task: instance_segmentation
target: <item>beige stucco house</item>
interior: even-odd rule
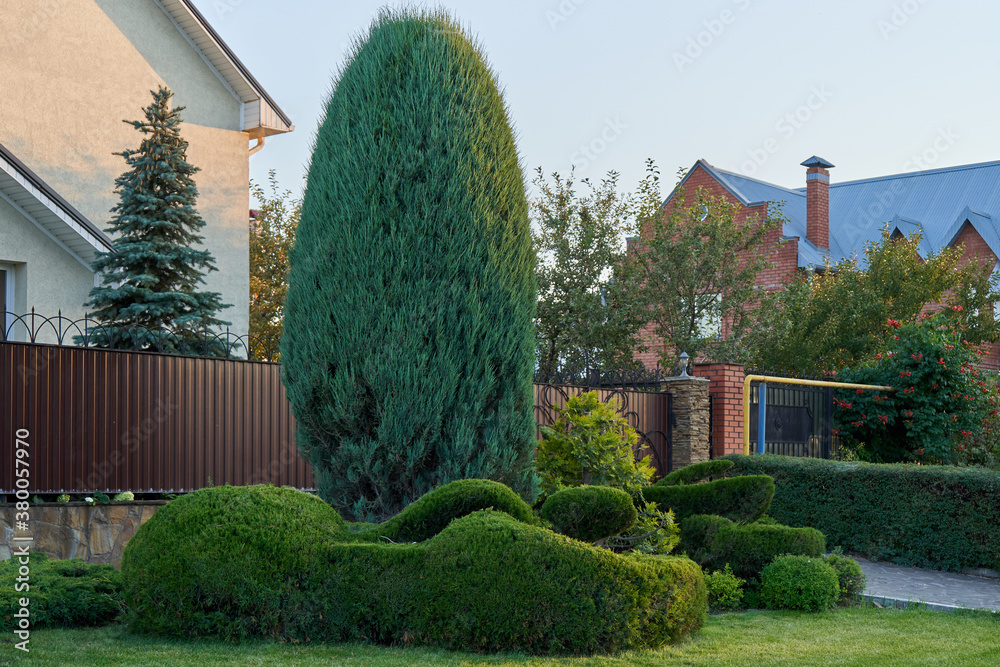
[[[198,210],[207,224],[202,234],[219,270],[208,275],[205,289],[219,292],[232,307],[222,312],[234,332],[245,333],[248,328],[248,258],[249,158],[272,135],[292,131],[291,122],[188,0],[3,0],[0,15],[0,296],[2,310],[82,317],[89,292],[99,279],[89,268],[95,252],[108,250],[111,241],[104,232],[115,204],[114,181],[128,166],[115,152],[137,147],[142,135],[121,120],[139,119],[152,98],[150,92],[164,84],[174,92],[173,104],[184,106],[182,134],[189,143],[188,161],[202,169],[195,177],[199,190]]]

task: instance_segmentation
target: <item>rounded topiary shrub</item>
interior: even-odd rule
[[[681,537],[680,548],[699,564],[716,568],[729,564],[737,576],[747,579],[757,578],[763,567],[779,555],[790,554],[821,558],[825,550],[825,538],[820,531],[807,527],[790,527],[772,523],[737,524],[723,517],[708,515],[695,515],[684,520],[681,524]]]
[[[541,509],[541,516],[552,524],[555,531],[585,542],[594,542],[625,532],[636,522],[638,515],[635,505],[630,495],[623,490],[605,486],[583,486],[562,490],[548,497]]]
[[[315,556],[323,554],[334,537],[346,533],[343,521],[337,512],[317,496],[292,489],[263,485],[244,487],[223,486],[204,489],[183,496],[162,507],[136,532],[124,550],[121,570],[132,627],[136,630],[181,637],[217,636],[227,638],[282,635],[285,624],[294,624],[296,614],[311,614],[313,610],[305,581],[316,569]]]
[[[785,555],[777,557],[762,569],[760,597],[767,607],[773,609],[788,609],[814,612],[830,609],[836,605],[839,597],[838,576],[834,568],[821,558],[791,555]]]
[[[739,523],[752,523],[767,512],[775,492],[774,479],[766,475],[748,475],[699,483],[667,485],[656,484],[642,488],[644,499],[656,503],[662,509],[673,509],[677,522],[694,515],[719,515]]]
[[[425,568],[422,579],[407,589],[419,598],[414,604],[420,641],[458,649],[515,650],[531,653],[605,653],[632,649],[655,648],[682,637],[703,624],[707,610],[707,593],[702,572],[689,558],[619,554],[575,541],[547,530],[521,524],[503,513],[482,511],[454,520],[441,534],[427,542]]]
[[[318,493],[351,520],[382,522],[430,490],[457,479],[486,478],[505,483],[530,503],[539,490],[532,463],[536,446],[532,383],[536,300],[535,263],[523,177],[510,120],[495,74],[459,22],[441,12],[416,10],[383,11],[353,48],[336,80],[316,137],[295,242],[291,253],[281,352],[283,379],[297,425],[296,444],[312,466]]]
[[[454,519],[479,510],[490,508],[507,513],[519,521],[530,524],[539,523],[530,506],[507,486],[490,480],[471,479],[452,482],[429,492],[403,510],[400,514],[385,522],[379,528],[378,533],[393,540],[414,542],[426,540],[440,532]]]
[[[860,565],[855,560],[836,553],[828,556],[824,559],[837,571],[840,594],[838,602],[842,604],[848,604],[860,600],[866,585],[866,577]]]
[[[655,485],[666,486],[671,486],[698,483],[710,477],[718,475],[733,467],[733,462],[726,459],[715,459],[685,466],[670,473],[657,481]]]
[[[412,644],[537,653],[593,653],[657,647],[684,636],[704,623],[707,593],[701,570],[690,559],[616,554],[519,521],[503,511],[481,510],[454,519],[439,533],[419,543],[397,543],[352,531],[332,508],[317,498],[292,490],[264,486],[208,488],[169,503],[141,528],[126,549],[123,572],[134,630],[184,637],[215,636],[228,639],[259,637],[298,641],[365,641],[383,644]]]
[[[16,581],[23,576],[21,558],[17,555],[0,563],[0,630],[8,631],[17,628],[19,619],[13,614],[21,610],[20,598],[29,598],[29,619],[32,628],[100,626],[113,622],[122,611],[121,574],[111,565],[89,565],[78,559],[70,560],[54,560],[42,552],[29,552],[27,566],[30,572],[26,580]],[[26,590],[18,591],[15,586],[25,583],[30,587]]]

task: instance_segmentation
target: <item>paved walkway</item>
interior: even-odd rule
[[[867,578],[865,597],[885,606],[901,606],[909,602],[921,603],[932,609],[949,610],[960,608],[988,609],[1000,612],[1000,578],[951,573],[907,567],[881,562],[874,562],[855,556],[851,556],[859,563]]]

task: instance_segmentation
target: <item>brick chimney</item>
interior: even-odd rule
[[[835,166],[831,163],[815,155],[800,164],[807,167],[807,188],[806,193],[807,215],[807,227],[806,238],[819,248],[829,249],[829,169]]]

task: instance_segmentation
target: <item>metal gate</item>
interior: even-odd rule
[[[831,458],[839,448],[832,437],[833,387],[767,384],[763,382],[750,386],[750,438],[757,441],[756,452],[802,457]],[[762,392],[764,396],[763,410],[760,399]],[[763,413],[764,418],[762,431],[760,418]],[[763,450],[759,445],[763,434]]]

